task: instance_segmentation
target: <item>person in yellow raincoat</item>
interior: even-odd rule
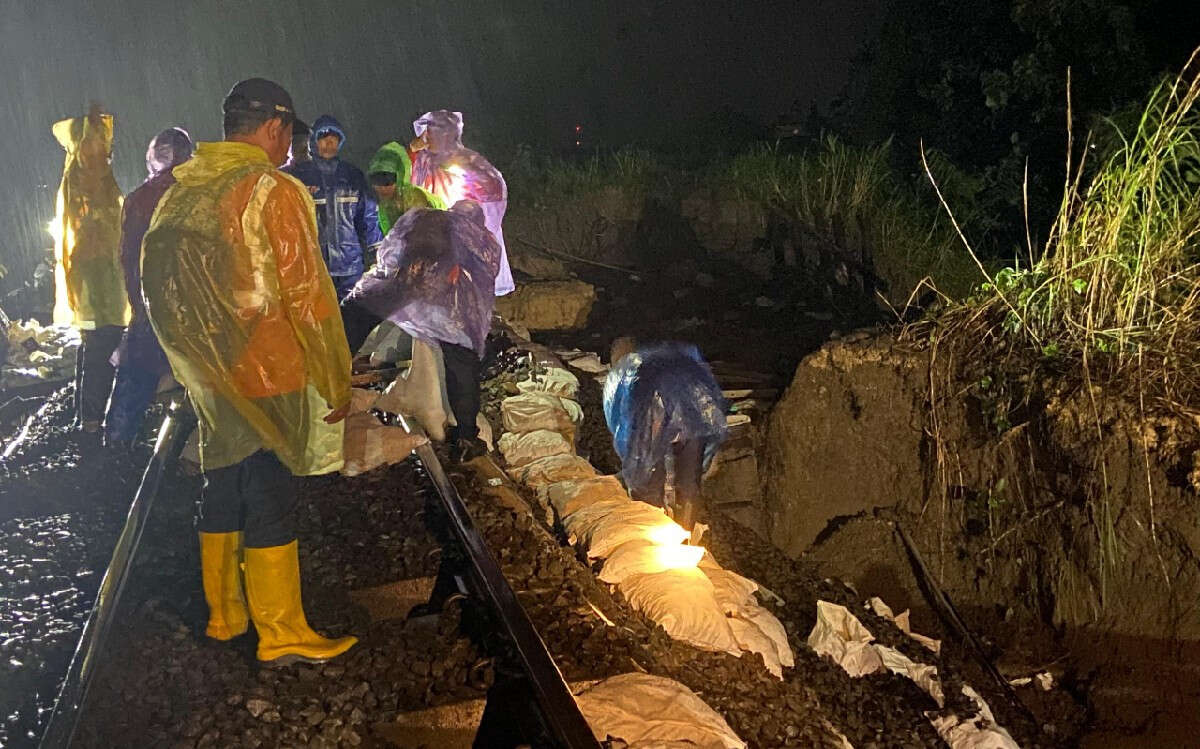
[[[290,95],[278,84],[258,78],[237,83],[223,102],[225,141],[199,144],[192,159],[174,169],[175,183],[162,198],[143,242],[141,271],[148,316],[178,381],[186,387],[199,419],[201,465],[205,479],[198,520],[203,586],[210,613],[206,635],[223,641],[244,633],[252,619],[259,636],[257,657],[264,662],[322,661],[340,654],[357,642],[353,637],[326,639],[309,628],[302,606],[294,518],[295,493],[292,475],[322,474],[342,467],[343,419],[350,399],[350,358],[332,282],[320,254],[313,201],[301,182],[275,169],[287,157],[295,115]],[[244,557],[244,597],[240,563]]]
[[[125,293],[119,250],[122,196],[111,169],[113,116],[101,113],[99,104],[93,104],[87,116],[61,120],[52,126],[53,135],[66,152],[63,175],[56,199],[56,216],[51,225],[55,240],[55,323],[74,325],[81,332],[82,344],[77,356],[75,401],[77,420],[86,433],[98,432],[115,372],[110,360],[131,314]]]

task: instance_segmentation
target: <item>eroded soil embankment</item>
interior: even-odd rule
[[[980,383],[953,382],[941,360],[885,337],[832,343],[804,360],[770,418],[764,478],[771,541],[789,553],[820,564],[823,573],[852,581],[863,595],[880,595],[897,608],[912,606],[917,627],[937,627],[892,524],[905,528],[940,584],[986,640],[1006,677],[1049,669],[1089,712],[1084,741],[1111,746],[1126,736],[1137,745],[1174,745],[1200,728],[1200,655],[1200,531],[1196,424],[1178,419],[1145,417],[1141,407],[1099,390],[1064,390],[1054,381],[1022,383],[1034,396],[1019,407],[994,402]]]

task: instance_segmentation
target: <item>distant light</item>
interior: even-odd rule
[[[577,124],[576,126],[575,124],[575,132],[579,134],[582,130],[582,126],[581,124]]]

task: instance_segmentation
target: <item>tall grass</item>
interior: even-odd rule
[[[939,212],[935,202],[924,199],[894,174],[890,142],[870,148],[855,148],[830,135],[801,153],[783,154],[777,148],[762,147],[733,159],[714,177],[745,197],[770,208],[778,216],[802,229],[812,241],[825,245],[824,249],[873,267],[876,274],[888,283],[890,300],[902,303],[925,278],[949,296],[959,299],[979,283],[980,276],[946,218]]]
[[[1200,343],[1200,110],[1200,69],[1193,58],[1182,75],[1155,88],[1133,132],[1114,131],[1112,152],[1090,173],[1085,163],[1068,164],[1068,178],[1062,206],[1048,241],[1032,268],[1004,270],[989,280],[970,308],[973,321],[999,321],[999,334],[1017,337],[1039,348],[1045,356],[1083,363],[1087,375],[1127,388],[1146,386],[1153,397],[1182,404],[1195,403],[1200,391],[1200,357],[1194,355]],[[1083,153],[1092,152],[1090,140]]]

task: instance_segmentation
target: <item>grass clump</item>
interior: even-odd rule
[[[997,272],[950,320],[951,325],[970,328],[969,338],[1002,336],[1030,346],[1044,357],[1078,369],[1090,380],[1167,402],[1191,404],[1200,393],[1200,362],[1194,355],[1200,342],[1200,114],[1195,106],[1200,96],[1200,72],[1192,59],[1182,75],[1155,88],[1133,131],[1121,133],[1111,122],[1113,147],[1089,177],[1086,163],[1068,164],[1068,179],[1060,211],[1048,240],[1034,263]],[[1090,137],[1083,150],[1086,155],[1094,151]]]
[[[978,271],[934,201],[927,200],[894,174],[890,141],[871,148],[855,148],[832,136],[827,136],[801,153],[785,154],[773,147],[762,147],[732,159],[713,178],[742,197],[766,206],[773,216],[798,230],[797,242],[817,251],[818,256],[836,258],[870,270],[884,282],[889,302],[901,306],[924,280],[952,298],[961,298],[980,282]]]

